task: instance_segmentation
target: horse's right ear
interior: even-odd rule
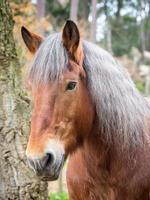
[[[69,20],[68,19],[63,29],[62,34],[62,41],[64,46],[71,55],[74,60],[78,62],[78,63],[82,65],[83,59],[83,51],[81,43],[80,34],[77,26],[73,21]]]
[[[22,25],[21,31],[22,37],[27,47],[31,53],[35,53],[39,47],[43,40],[43,39],[42,37],[37,35],[33,33],[32,33],[24,27]]]

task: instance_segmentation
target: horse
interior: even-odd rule
[[[76,24],[72,20],[67,20],[61,33],[52,34],[45,38],[31,32],[23,26],[21,30],[23,39],[30,52],[34,55],[33,61],[28,71],[27,81],[32,97],[33,107],[31,119],[31,129],[26,151],[27,158],[30,166],[39,177],[45,181],[52,181],[57,179],[66,159],[69,158],[67,170],[67,184],[70,200],[146,200],[150,199],[150,113],[150,106],[148,102],[139,92],[136,88],[127,71],[105,50],[83,39]]]

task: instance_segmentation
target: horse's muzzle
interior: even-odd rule
[[[60,155],[57,159],[52,153],[46,153],[46,155],[42,158],[41,159],[35,158],[28,158],[28,162],[30,167],[33,169],[37,176],[38,176],[43,180],[48,181],[52,181],[58,179],[61,169],[64,163],[65,158],[64,154]]]
[[[47,148],[47,150],[45,154],[41,157],[40,155],[40,157],[34,154],[35,155],[29,156],[27,154],[27,158],[29,166],[33,169],[36,174],[36,175],[40,177],[40,179],[47,181],[53,181],[57,179],[58,179],[59,175],[65,160],[65,156],[64,151],[61,150],[63,149],[56,149],[57,144],[56,143],[54,150],[50,144],[51,148],[52,149]]]

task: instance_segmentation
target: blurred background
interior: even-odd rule
[[[15,22],[14,34],[17,52],[23,71],[30,64],[32,57],[26,48],[22,40],[20,32],[21,26],[25,26],[31,31],[45,36],[45,37],[51,33],[61,31],[66,20],[71,19],[75,21],[79,25],[82,37],[97,44],[98,45],[107,50],[129,71],[137,87],[143,95],[147,96],[150,95],[150,0],[11,0],[10,3],[13,14],[13,18]],[[50,200],[68,199],[65,179],[66,163],[59,180],[49,184],[49,191],[51,194]]]

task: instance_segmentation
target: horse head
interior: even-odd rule
[[[84,53],[82,46],[82,40],[80,37],[79,31],[75,23],[69,20],[68,20],[65,25],[61,34],[61,44],[57,45],[57,40],[49,43],[42,37],[30,32],[26,28],[22,27],[22,36],[25,43],[31,53],[35,54],[34,56],[38,59],[43,56],[42,52],[50,51],[47,57],[40,59],[49,59],[49,61],[44,61],[46,65],[42,66],[40,62],[36,62],[36,69],[31,68],[29,77],[30,89],[32,95],[33,107],[31,121],[31,130],[27,147],[26,154],[30,165],[41,178],[45,180],[54,180],[58,178],[61,169],[67,156],[72,153],[84,143],[84,141],[91,129],[93,122],[94,115],[93,108],[87,85],[87,78],[83,66]],[[53,75],[53,79],[49,78],[49,80],[44,81],[44,77],[48,76],[46,70],[52,68],[50,77],[55,72],[60,70],[55,68],[55,61],[58,65],[62,65],[59,55],[56,55],[56,49],[61,45],[60,54],[66,54],[65,60],[67,60],[66,65],[58,76]],[[42,74],[40,81],[35,81],[32,76]],[[49,46],[49,48],[45,47]]]

